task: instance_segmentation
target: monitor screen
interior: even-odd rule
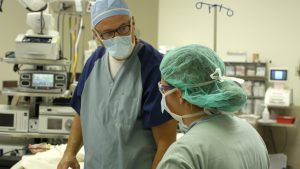
[[[287,81],[288,71],[287,69],[270,69],[270,80],[273,81]]]
[[[15,114],[10,114],[0,113],[0,119],[1,123],[0,124],[0,128],[3,127],[14,127],[15,124],[14,123]]]
[[[52,74],[33,74],[32,79],[32,86],[35,87],[53,87],[54,85],[54,75]]]

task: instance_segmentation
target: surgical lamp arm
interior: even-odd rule
[[[0,12],[3,12],[2,9],[3,0],[0,0]]]

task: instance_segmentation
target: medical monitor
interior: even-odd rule
[[[272,82],[286,82],[288,79],[288,69],[286,68],[270,68],[269,71],[270,69],[269,76],[269,81]]]
[[[54,85],[54,75],[52,74],[33,74],[32,77],[33,75],[32,80],[32,86],[35,87],[53,87]]]

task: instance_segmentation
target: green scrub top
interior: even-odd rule
[[[255,129],[250,124],[243,120],[233,116],[227,115],[217,115],[209,119],[200,121],[195,125],[182,137],[170,146],[157,168],[160,169],[269,169],[269,159],[266,147],[262,139]]]

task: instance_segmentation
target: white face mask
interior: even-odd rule
[[[103,40],[103,43],[105,47],[108,51],[109,55],[116,59],[121,60],[123,60],[129,57],[130,53],[131,54],[134,47],[135,43],[132,42],[132,36],[130,35],[128,36],[117,36],[113,38],[107,40]]]
[[[182,133],[186,133],[189,129],[190,128],[186,125],[181,123],[178,123],[179,131],[184,132]]]
[[[201,112],[190,114],[185,115],[181,116],[176,114],[171,111],[167,105],[165,97],[170,94],[176,91],[177,89],[175,88],[171,90],[166,94],[162,94],[161,107],[162,105],[162,113],[164,109],[165,110],[174,118],[172,119],[174,119],[179,122],[179,124],[182,128],[187,129],[188,127],[184,124],[183,119],[185,118],[189,118],[201,115],[202,114],[204,113],[202,112]]]

